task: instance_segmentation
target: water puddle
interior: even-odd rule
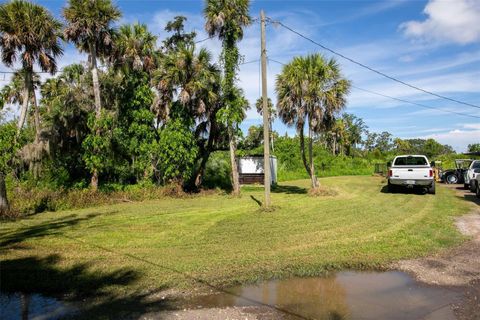
[[[74,308],[65,303],[53,298],[48,297],[38,294],[30,294],[14,293],[8,294],[4,293],[0,293],[0,319],[16,320],[17,319],[23,320],[30,319],[34,320],[53,319],[60,319],[75,312]]]
[[[341,272],[327,277],[307,278],[296,278],[284,280],[275,280],[259,284],[231,288],[221,292],[197,296],[176,303],[172,310],[201,309],[236,307],[252,307],[256,310],[269,310],[278,315],[274,319],[329,319],[333,320],[348,319],[402,319],[443,320],[456,319],[450,305],[461,302],[462,290],[422,285],[403,272],[391,272]],[[82,314],[80,310],[65,302],[37,294],[28,295],[19,293],[8,294],[0,293],[0,319],[59,319],[75,314]],[[139,306],[131,305],[125,314],[142,312]]]
[[[331,276],[322,278],[297,278],[285,280],[276,280],[256,285],[244,286],[228,289],[227,292],[196,297],[187,302],[189,308],[195,309],[204,308],[246,307],[250,306],[271,307],[284,315],[288,319],[439,319],[456,319],[450,305],[460,301],[461,293],[452,289],[423,285],[417,282],[408,275],[401,272],[342,272]]]

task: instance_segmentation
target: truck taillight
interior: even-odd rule
[[[429,177],[433,177],[433,171],[431,168],[429,171]]]
[[[392,177],[393,175],[393,174],[392,170],[389,170],[388,173],[388,177]]]

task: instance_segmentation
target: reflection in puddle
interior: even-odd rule
[[[189,308],[233,307],[232,306],[263,306],[267,305],[281,311],[285,311],[292,318],[323,319],[456,319],[450,307],[452,303],[459,301],[460,293],[440,287],[426,286],[414,281],[411,277],[404,273],[398,272],[375,272],[371,273],[355,272],[342,272],[332,276],[323,278],[297,278],[285,280],[276,280],[257,285],[238,287],[226,290],[230,293],[223,293],[197,297],[187,303]]]
[[[0,293],[0,319],[7,319],[11,320],[22,319],[20,320],[33,319],[37,320],[46,319],[59,319],[74,312],[73,308],[53,298],[46,297],[38,294],[30,294],[14,293],[10,294]]]

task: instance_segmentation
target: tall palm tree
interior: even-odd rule
[[[68,5],[63,11],[63,15],[67,22],[67,26],[64,30],[64,35],[66,39],[73,42],[81,52],[86,52],[89,56],[90,68],[92,76],[96,116],[97,120],[101,117],[101,97],[97,63],[97,58],[105,58],[111,55],[113,50],[113,44],[114,30],[112,27],[112,23],[120,18],[121,14],[117,7],[114,6],[110,0],[69,0]],[[98,169],[94,168],[92,173],[91,186],[93,190],[97,190],[98,186]],[[101,134],[97,129],[96,135]]]
[[[238,100],[236,96],[235,84],[236,74],[240,56],[237,44],[243,37],[243,29],[251,23],[251,18],[249,14],[249,0],[207,0],[204,10],[204,14],[206,21],[205,28],[210,37],[217,36],[222,42],[223,51],[222,56],[222,63],[224,70],[222,90],[223,90],[223,111],[224,119],[228,129],[232,176],[233,193],[236,195],[240,194],[239,178],[236,157],[236,134],[241,117],[244,111],[237,108],[243,104],[234,103]]]
[[[317,188],[319,184],[315,174],[313,158],[313,141],[314,135],[326,130],[332,126],[334,116],[344,108],[346,103],[346,96],[349,92],[350,82],[341,76],[340,67],[334,59],[326,60],[321,54],[313,54],[303,57],[297,57],[283,68],[281,74],[277,76],[276,82],[277,102],[277,108],[279,116],[286,125],[296,126],[299,136],[302,159],[307,172],[311,179],[312,188]],[[308,162],[305,150],[305,143],[304,132],[306,123],[308,127]]]
[[[148,71],[154,68],[155,61],[154,56],[157,37],[150,33],[146,25],[136,23],[132,25],[122,25],[119,29],[114,38],[114,53],[111,58],[115,67],[124,69],[127,68],[137,71]]]
[[[15,0],[0,5],[0,45],[2,60],[5,65],[12,67],[17,61],[21,63],[24,79],[22,105],[17,127],[17,136],[24,125],[28,109],[28,104],[32,100],[35,110],[35,118],[36,140],[38,143],[40,132],[40,123],[39,112],[36,101],[33,74],[33,68],[35,64],[39,65],[42,71],[55,73],[57,69],[56,58],[60,56],[63,52],[60,42],[60,35],[61,23],[54,18],[44,7],[24,0]]]
[[[154,71],[152,82],[157,91],[157,96],[154,109],[162,113],[168,122],[171,106],[175,103],[181,106],[185,115],[190,118],[192,124],[196,124],[195,135],[200,144],[200,162],[192,177],[189,188],[199,188],[207,161],[218,133],[218,126],[216,122],[216,113],[218,112],[220,71],[216,65],[212,63],[212,58],[210,52],[203,48],[197,51],[194,44],[181,44],[178,48],[163,56],[159,68]]]

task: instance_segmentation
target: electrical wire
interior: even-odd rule
[[[453,102],[471,107],[480,109],[480,106],[438,94],[424,89],[401,80],[366,65],[342,54],[334,50],[329,48],[297,31],[279,21],[275,21],[270,18],[266,18],[273,24],[279,25],[293,33],[318,46],[344,59],[373,72],[394,81],[414,89],[433,96]]]
[[[394,97],[373,91],[366,89],[353,85],[350,86],[354,88],[374,95],[375,95],[405,103],[429,109],[431,109],[447,113],[455,114],[458,115],[468,117],[480,119],[480,116],[477,116],[469,114],[458,112],[443,109],[434,107],[428,106],[427,105],[403,99]],[[268,58],[268,60],[282,65],[287,65],[284,63],[274,59]]]

